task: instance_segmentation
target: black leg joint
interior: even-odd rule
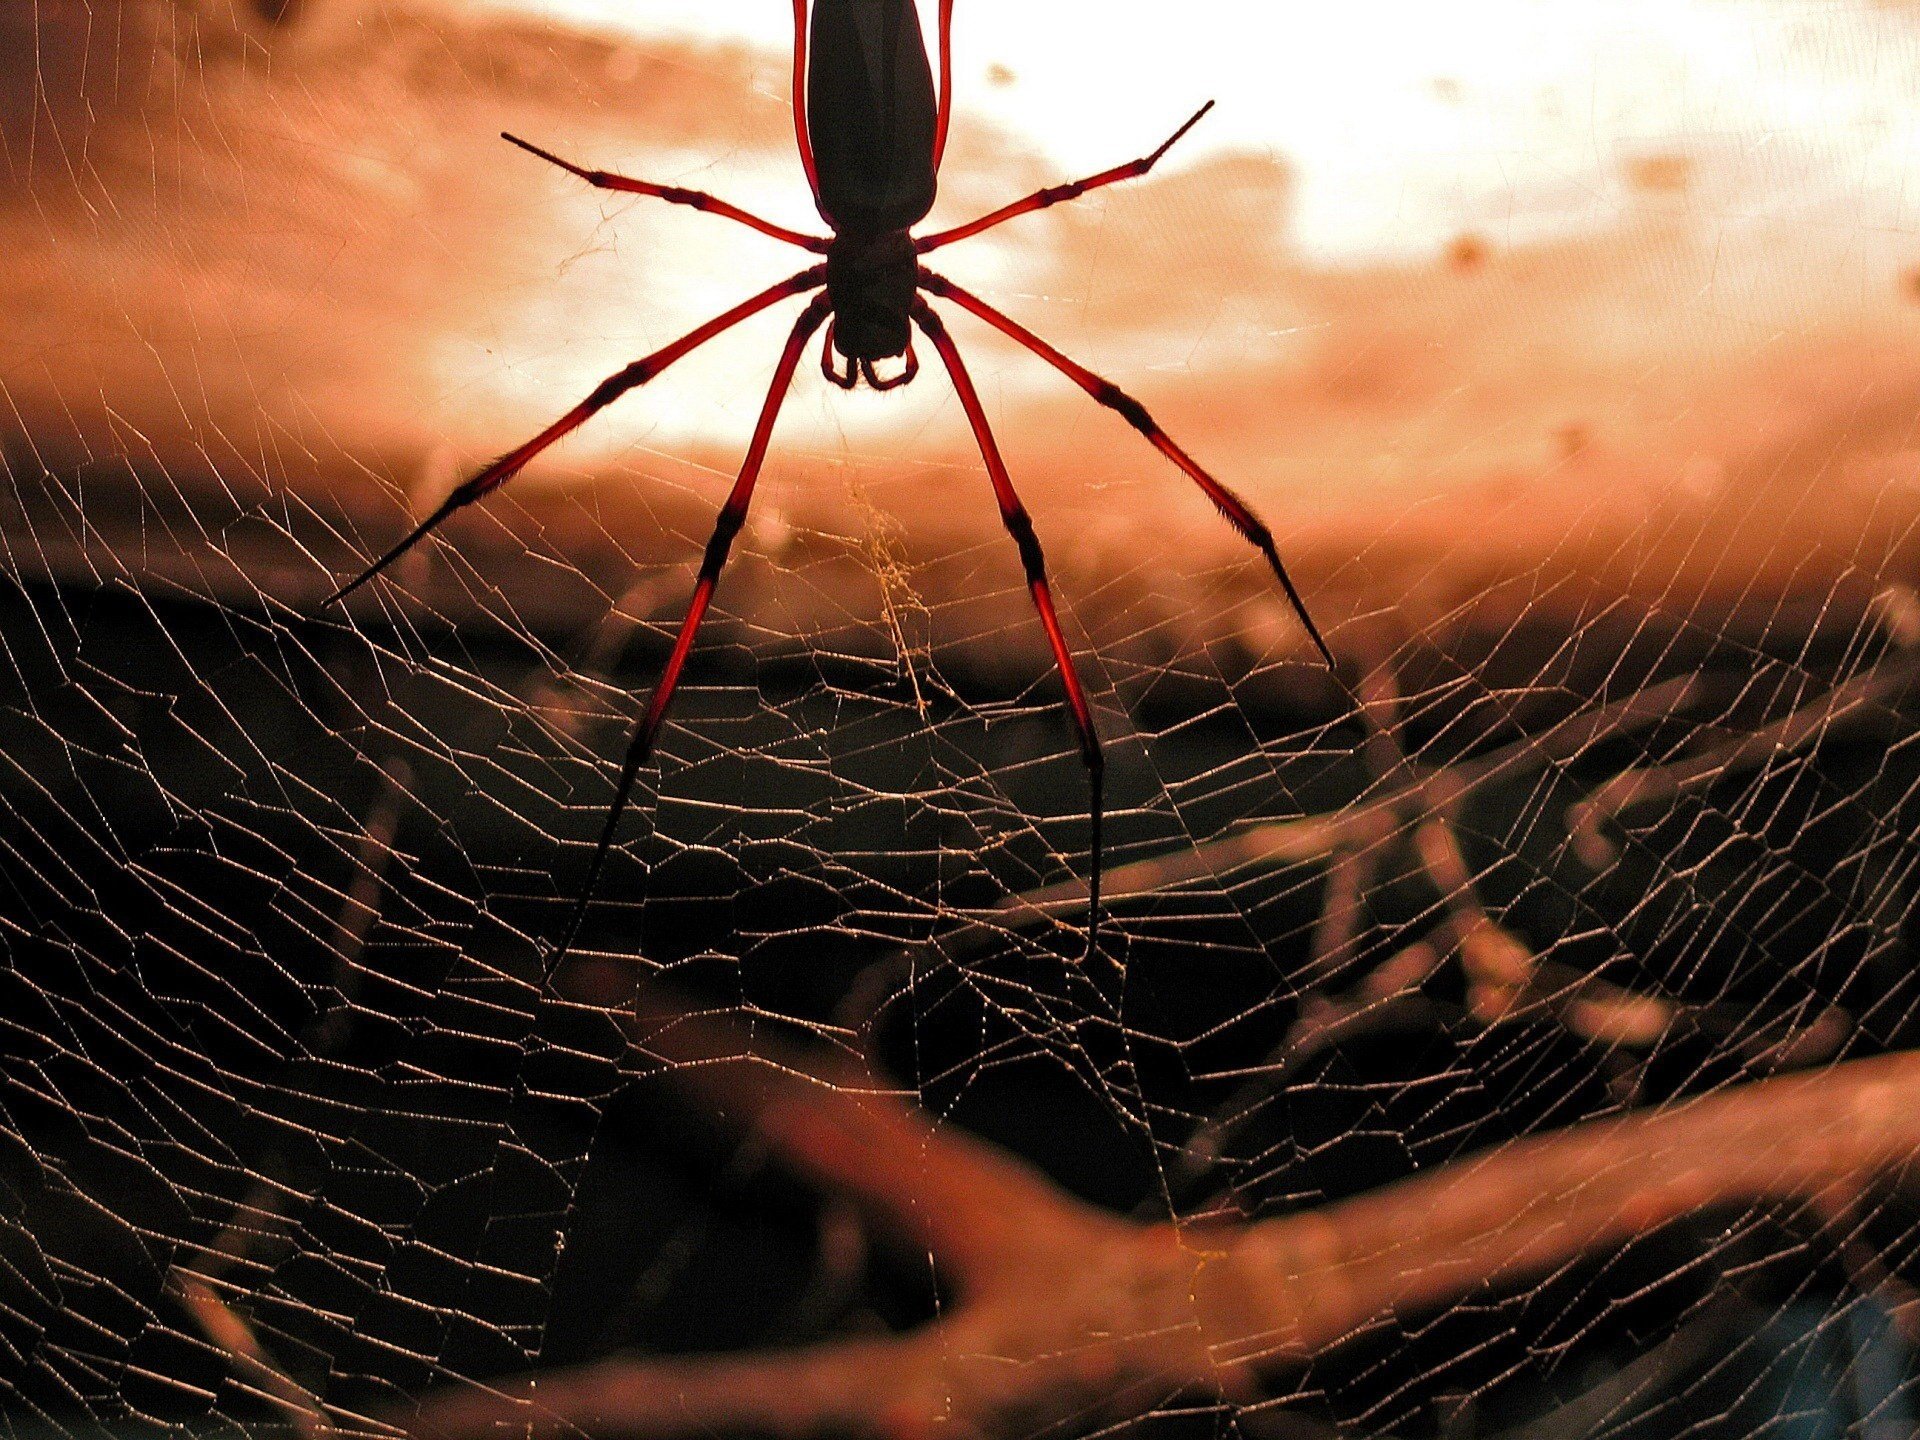
[[[938,313],[922,301],[914,307],[913,318],[930,338],[944,338],[947,334],[947,329]],[[944,280],[923,270],[917,272],[928,288],[944,296],[950,295],[950,290],[943,288]]]
[[[700,572],[702,579],[715,580],[726,562],[733,542],[744,522],[744,516],[730,507],[721,512],[715,530],[707,545]]]
[[[590,410],[597,410],[610,404],[634,387],[647,382],[655,372],[646,361],[637,361],[623,368],[599,384],[584,403]]]
[[[1101,405],[1118,413],[1138,432],[1151,438],[1155,432],[1155,426],[1143,405],[1111,382],[1102,381],[1094,397]]]
[[[490,463],[475,475],[452,490],[429,520],[429,525],[435,525],[455,510],[482,498],[503,483],[498,474],[501,463],[512,456],[510,452]]]
[[[1043,552],[1029,517],[1023,511],[1015,511],[1005,516],[1005,526],[1016,542],[1029,584],[1045,581],[1045,562]]]

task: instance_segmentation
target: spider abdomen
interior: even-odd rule
[[[913,0],[815,0],[811,24],[806,123],[817,166],[817,189],[821,208],[836,230],[877,234],[910,228],[928,214],[935,196],[937,107],[930,67]]]

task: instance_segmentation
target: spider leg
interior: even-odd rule
[[[1059,622],[1045,571],[1044,556],[1028,513],[1015,490],[977,393],[954,342],[940,318],[924,300],[914,300],[913,318],[938,351],[969,421],[992,484],[1004,524],[1019,549],[1031,595],[1061,675],[1090,785],[1090,852],[1088,957],[1098,955],[1102,847],[1104,755],[1085,695]]]
[[[831,224],[822,203],[816,162],[808,127],[806,97],[808,29],[808,0],[793,0],[794,22],[794,55],[792,69],[791,107],[799,156],[818,211]]]
[[[700,566],[694,592],[669,657],[643,716],[631,737],[619,783],[584,884],[561,942],[551,953],[546,967],[549,975],[572,944],[587,909],[641,767],[645,764],[672,700],[701,623],[707,611],[734,540],[743,525],[777,419],[805,345],[827,314],[829,300],[818,296],[798,317],[777,363],[765,401],[735,483],[720,512]]]
[[[933,155],[933,166],[937,175],[942,160],[950,124],[953,92],[951,31],[952,27],[953,0],[940,0],[938,17],[940,58],[939,97]]]
[[[910,340],[904,355],[902,371],[889,377],[879,376],[873,361],[863,360],[859,362],[860,372],[871,388],[877,392],[885,392],[911,383],[919,372],[919,361]]]
[[[653,197],[733,220],[763,234],[815,253],[825,253],[831,242],[824,237],[810,236],[763,219],[706,192],[659,184],[580,166],[508,132],[502,132],[502,139],[572,174],[597,188]]]
[[[1155,422],[1143,405],[1111,382],[1078,364],[1041,338],[988,303],[942,277],[922,269],[919,279],[923,289],[957,303],[1048,362],[1104,407],[1114,410],[1195,482],[1241,535],[1263,553],[1295,612],[1327,666],[1338,677],[1336,662],[1280,557],[1270,530],[1241,498],[1202,468]]]
[[[844,372],[837,370],[834,366],[832,358],[835,352],[835,320],[829,319],[822,345],[820,362],[822,375],[831,383],[842,389],[851,390],[857,386],[859,376],[856,362],[849,360]]]
[[[480,499],[507,483],[536,456],[628,391],[643,384],[694,349],[782,299],[819,287],[825,280],[825,266],[817,266],[773,285],[717,316],[666,347],[631,364],[604,380],[587,398],[532,439],[493,461],[476,475],[453,490],[426,520],[356,577],[337,588],[323,604],[338,603],[387,568],[457,510]]]
[[[1204,105],[1155,150],[1137,159],[1076,181],[1044,188],[973,221],[917,239],[915,245],[918,252],[924,254],[978,234],[1009,220],[1070,200],[1107,185],[1143,175],[1214,106],[1211,100]]]

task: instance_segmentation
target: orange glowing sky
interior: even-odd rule
[[[1290,238],[1306,255],[1327,260],[1426,256],[1465,225],[1498,227],[1512,241],[1609,225],[1631,203],[1620,164],[1650,150],[1802,146],[1829,151],[1829,185],[1904,206],[1898,194],[1915,132],[1911,85],[1915,57],[1908,25],[1882,7],[1837,0],[1749,4],[1717,0],[1478,0],[1442,6],[1383,0],[1329,6],[1244,4],[1244,0],[1187,0],[1172,26],[1163,0],[1113,0],[1097,8],[1010,0],[963,2],[955,36],[962,116],[1005,130],[1064,174],[1103,168],[1122,147],[1189,112],[1198,97],[1217,97],[1221,108],[1180,152],[1185,164],[1242,152],[1280,158],[1299,178],[1289,217]],[[787,7],[776,0],[718,5],[690,0],[483,0],[503,10],[542,13],[653,39],[744,40],[763,47],[773,66],[763,83],[779,86],[790,32]],[[1838,196],[1807,193],[1798,202],[1815,211]]]
[[[1676,0],[1531,0],[1283,6],[1192,0],[1173,27],[1153,0],[1085,7],[978,0],[959,6],[957,141],[937,218],[963,218],[1033,185],[1099,168],[1148,148],[1201,97],[1220,105],[1151,180],[975,240],[940,263],[1133,389],[1287,526],[1365,536],[1381,518],[1419,533],[1465,489],[1494,528],[1578,527],[1601,511],[1603,531],[1738,495],[1739,477],[1837,405],[1854,407],[1867,452],[1912,441],[1882,434],[1870,391],[1912,393],[1913,362],[1879,363],[1915,337],[1898,278],[1920,257],[1920,49],[1911,17],[1883,6]],[[1176,527],[1203,510],[1056,377],[965,325],[1030,487],[1068,514],[1169,513]],[[576,209],[619,217],[598,238],[627,256],[669,233],[643,300],[653,335],[690,325],[770,269],[766,245],[753,238],[586,199]],[[952,405],[936,375],[910,399],[799,393],[783,433],[819,455],[956,458]],[[785,90],[786,5],[549,0],[546,9],[659,46],[746,40],[759,49],[752,87],[777,102]],[[797,225],[811,218],[789,147],[707,151],[632,132],[591,138],[595,158],[714,187]],[[740,431],[755,400],[737,351],[708,358],[697,405],[620,418],[584,446],[671,445]],[[561,394],[621,359],[624,336],[599,349],[577,338],[531,388]],[[1472,275],[1444,262],[1464,235],[1490,258]],[[581,311],[602,303],[586,276],[568,277]],[[775,320],[746,349],[763,358],[774,344]],[[1864,461],[1869,505],[1885,477]]]
[[[1303,567],[1350,612],[1383,603],[1444,605],[1485,571],[1608,570],[1653,593],[1691,566],[1693,588],[1759,572],[1882,575],[1912,527],[1920,330],[1907,279],[1920,255],[1920,22],[1908,7],[1832,0],[1358,0],[1327,7],[1188,0],[1172,28],[1158,0],[1079,6],[960,0],[955,131],[935,222],[962,220],[1025,190],[1142,153],[1207,96],[1219,106],[1152,177],[955,247],[941,266],[1140,396],[1197,455],[1264,509]],[[174,76],[174,90],[103,84],[97,24],[63,50],[46,39],[78,0],[46,0],[35,80],[54,119],[8,122],[7,157],[33,198],[8,210],[9,235],[29,258],[0,372],[12,403],[59,416],[87,446],[234,460],[283,489],[310,470],[377,530],[394,521],[394,481],[428,501],[474,460],[524,437],[607,373],[793,267],[797,254],[712,218],[591,191],[491,138],[508,127],[584,162],[711,190],[791,225],[814,225],[785,113],[789,9],[783,0],[498,0],[422,9],[431,40],[352,11],[264,62]],[[1242,563],[1235,542],[1179,477],[1058,377],[963,319],[955,325],[1041,527],[1080,591],[1168,570],[1206,580]],[[844,396],[804,369],[781,427],[748,544],[897,527],[933,550],[996,540],[993,507],[938,367],[904,393]],[[751,421],[784,321],[774,314],[741,329],[590,426],[500,503],[502,516],[584,514],[627,559],[658,558],[695,535]],[[376,456],[339,472],[316,459],[333,447]]]

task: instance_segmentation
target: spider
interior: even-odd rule
[[[922,257],[1009,221],[1146,173],[1214,106],[1210,99],[1149,154],[1076,181],[1044,188],[967,223],[921,236],[911,232],[932,208],[952,110],[951,0],[938,0],[940,79],[938,101],[914,0],[814,0],[795,0],[792,105],[799,156],[828,236],[809,235],[773,223],[709,194],[585,168],[509,133],[501,138],[601,189],[644,195],[714,214],[825,258],[823,262],[782,280],[610,376],[558,420],[460,485],[406,537],[328,598],[336,604],[396,561],[451,514],[499,489],[552,444],[704,343],[784,299],[814,292],[786,339],[735,483],[717,518],[674,646],[629,744],[618,787],[568,927],[549,959],[549,972],[575,938],[640,771],[650,755],[734,540],[743,526],[779,411],[808,341],[824,322],[821,371],[837,387],[888,390],[911,383],[920,369],[912,338],[917,328],[939,354],[972,429],[1004,524],[1019,550],[1027,585],[1061,678],[1090,788],[1089,956],[1098,954],[1104,761],[1100,740],[1056,612],[1039,540],[1008,472],[971,377],[943,320],[925,297],[947,300],[1015,340],[1125,420],[1184,472],[1267,561],[1329,671],[1335,661],[1278,554],[1273,535],[1247,504],[1195,462],[1130,394],[1079,364],[979,297],[923,266]]]

